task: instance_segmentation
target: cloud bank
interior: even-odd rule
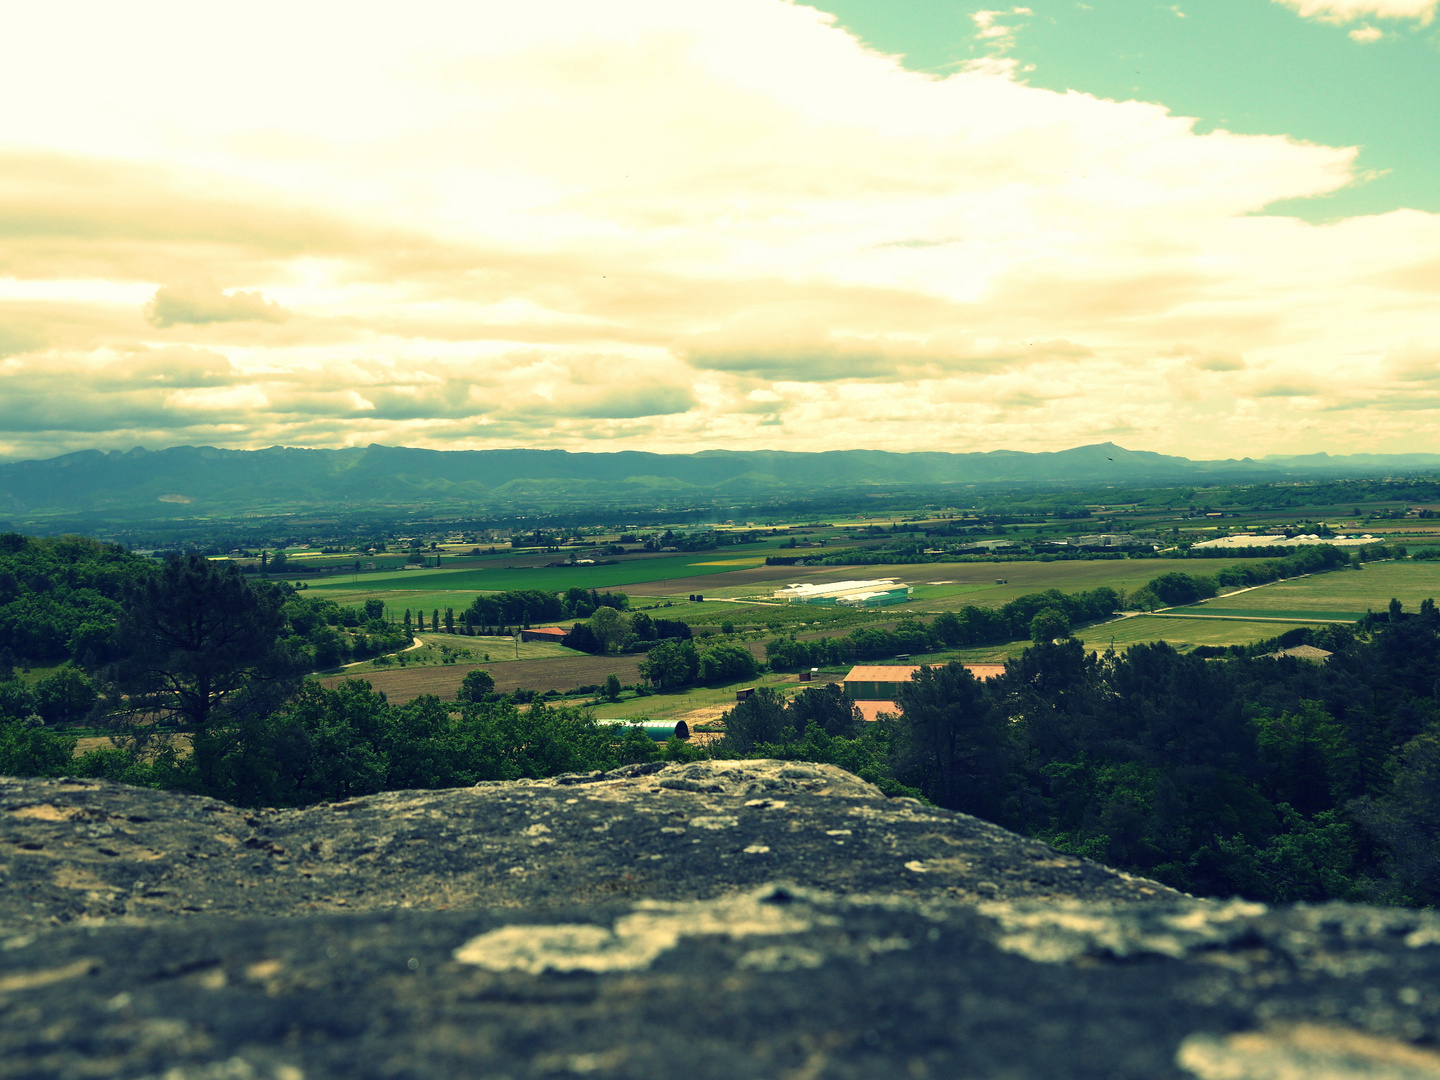
[[[1138,447],[1207,457],[1287,451],[1435,449],[1433,357],[1440,354],[1440,218],[1411,210],[1317,225],[1264,212],[1276,200],[1322,196],[1354,181],[1355,149],[1196,129],[1159,106],[1034,89],[998,60],[939,79],[904,71],[807,7],[778,0],[420,3],[403,14],[377,4],[254,5],[239,23],[199,5],[142,1],[121,9],[39,4],[13,18],[14,62],[0,70],[0,92],[36,104],[0,118],[0,457],[45,456],[83,447],[409,444],[460,449],[516,445],[685,451],[707,448],[1053,449],[1116,437]],[[1427,16],[1434,3],[1294,0],[1304,17]],[[997,44],[1025,12],[1016,7],[980,26]]]
[[[1426,24],[1432,21],[1440,0],[1275,0],[1296,10],[1302,17],[1337,23],[1343,23],[1369,17],[1396,19],[1414,19]]]
[[[146,318],[153,326],[163,329],[183,324],[202,325],[213,323],[259,321],[275,323],[284,322],[289,315],[279,304],[269,301],[258,291],[224,293],[212,284],[193,284],[181,287],[163,287],[157,290],[146,310]]]

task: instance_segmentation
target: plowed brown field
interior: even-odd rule
[[[401,670],[370,672],[362,676],[377,691],[383,692],[392,704],[404,704],[423,694],[435,694],[443,700],[454,700],[464,676],[477,667],[484,667],[495,680],[497,692],[508,693],[520,688],[543,692],[553,689],[562,692],[584,685],[603,684],[607,676],[613,673],[626,685],[640,682],[639,666],[642,656],[581,656],[574,658],[431,666]],[[346,676],[335,676],[319,680],[324,686],[334,687],[345,680]]]

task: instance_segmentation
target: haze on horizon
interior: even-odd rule
[[[48,457],[84,448],[402,445],[457,449],[521,446],[681,453],[702,449],[1054,450],[1103,441],[1199,459],[1316,452],[1440,452],[1440,403],[1440,0],[1260,0],[1045,2],[994,10],[969,0],[920,0],[889,20],[854,0],[811,7],[779,0],[543,0],[526,6],[479,2],[249,4],[243,9],[143,0],[121,6],[61,1],[7,14],[6,110],[0,125],[0,458]]]

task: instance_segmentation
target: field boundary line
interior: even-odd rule
[[[1153,617],[1179,619],[1192,619],[1222,621],[1242,621],[1246,622],[1265,621],[1285,623],[1319,623],[1323,624],[1344,623],[1352,623],[1359,620],[1326,618],[1263,616],[1190,614],[1181,612],[1176,612],[1172,610],[1143,613]]]

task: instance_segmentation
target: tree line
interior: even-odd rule
[[[1431,600],[1409,614],[1396,602],[1369,620],[1369,632],[1335,625],[1313,635],[1332,655],[1324,665],[1271,654],[1260,648],[1216,658],[1180,653],[1163,641],[1097,656],[1073,638],[1039,642],[1005,665],[1004,675],[981,683],[959,662],[923,669],[900,692],[897,717],[866,725],[857,737],[833,737],[834,728],[799,724],[774,700],[758,693],[728,714],[726,739],[738,753],[838,763],[889,789],[912,788],[938,804],[983,817],[1066,850],[1203,895],[1240,895],[1271,901],[1344,899],[1424,905],[1440,901],[1440,614]]]
[[[1034,644],[991,681],[979,682],[959,663],[927,668],[901,690],[896,718],[863,724],[839,687],[809,687],[787,701],[763,687],[729,712],[725,738],[712,751],[600,728],[583,709],[494,700],[478,678],[454,704],[427,697],[396,707],[360,681],[330,691],[302,679],[330,609],[277,584],[249,581],[227,565],[192,556],[136,567],[118,553],[93,549],[101,569],[63,571],[65,558],[85,548],[37,541],[36,572],[53,574],[51,591],[90,589],[112,603],[108,658],[87,672],[72,664],[29,687],[0,670],[0,771],[13,774],[81,774],[204,793],[242,804],[294,805],[398,787],[431,787],[599,768],[660,756],[682,761],[703,753],[832,761],[896,794],[912,793],[1191,892],[1275,900],[1343,898],[1412,903],[1440,903],[1440,615],[1432,601],[1409,613],[1397,601],[1356,628],[1334,625],[1308,635],[1333,654],[1323,666],[1248,651],[1209,658],[1156,643],[1096,656],[1053,620],[1086,617],[1112,602],[1103,589],[1082,594],[1036,593],[988,614],[1009,632],[1039,627]],[[730,676],[756,660],[739,644],[660,640],[645,657],[651,681]],[[118,745],[74,758],[75,741],[52,724],[88,710],[117,734]],[[905,629],[929,643],[963,631],[969,621],[959,613]],[[125,569],[109,596],[97,585],[116,565]],[[170,732],[184,730],[191,752],[181,753]]]

